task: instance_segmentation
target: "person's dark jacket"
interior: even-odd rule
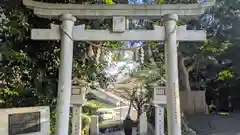
[[[125,119],[123,123],[123,128],[126,129],[132,129],[134,124],[133,120],[129,119]]]

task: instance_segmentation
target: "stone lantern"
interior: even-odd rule
[[[87,89],[88,84],[87,82],[83,80],[79,80],[75,78],[72,81],[72,86],[71,99],[72,113],[73,111],[72,122],[72,135],[81,135],[82,123],[81,115],[82,113],[82,107],[85,103],[86,101],[85,97]]]
[[[155,135],[164,135],[164,107],[167,103],[166,98],[166,92],[165,81],[161,80],[150,84],[149,84],[150,86],[153,90],[153,96],[152,103],[154,104],[155,108]]]

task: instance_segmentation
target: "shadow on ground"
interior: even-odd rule
[[[200,115],[202,114],[194,115],[188,115],[186,119],[187,119],[188,125],[197,132],[197,135],[240,135],[240,113],[233,113],[228,116],[210,115]]]

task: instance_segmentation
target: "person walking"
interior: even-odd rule
[[[131,120],[130,116],[127,116],[123,123],[123,126],[125,135],[132,135],[132,132],[134,123],[132,119]]]

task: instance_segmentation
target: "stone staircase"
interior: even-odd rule
[[[100,88],[96,89],[92,89],[91,92],[93,94],[99,98],[103,100],[108,101],[109,103],[117,105],[118,104],[121,102],[121,106],[129,105],[130,102],[127,100],[123,98],[118,96],[114,93],[110,92]]]

